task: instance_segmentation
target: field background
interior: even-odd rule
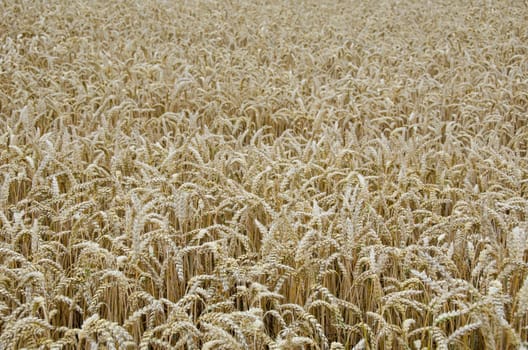
[[[295,1],[277,0],[185,1],[0,0],[0,273],[0,349],[519,349],[528,338],[528,6],[523,1]]]

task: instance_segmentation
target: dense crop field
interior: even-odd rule
[[[403,1],[231,0],[133,1],[0,0],[0,350],[17,349],[520,349],[528,338],[528,5],[520,1]]]

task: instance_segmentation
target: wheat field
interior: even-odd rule
[[[528,335],[528,3],[520,1],[398,0],[369,1],[263,0],[144,0],[5,0],[0,2],[0,301],[0,349],[410,349],[525,349]]]

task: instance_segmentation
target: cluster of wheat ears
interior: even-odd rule
[[[182,1],[140,0],[0,0],[0,274],[0,349],[519,349],[528,341],[528,6],[519,1],[388,1],[186,0]]]

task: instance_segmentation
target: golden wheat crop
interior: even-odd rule
[[[528,339],[528,5],[520,1],[476,0],[401,1],[163,0],[0,0],[0,279],[0,349],[458,349],[520,349]]]

